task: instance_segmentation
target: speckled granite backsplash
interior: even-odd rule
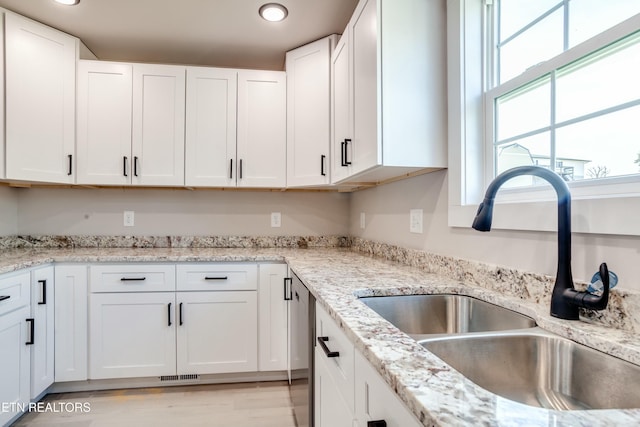
[[[9,236],[0,238],[0,248],[5,249],[52,248],[291,248],[296,249],[315,248],[350,247],[353,251],[424,269],[426,271],[471,285],[475,285],[501,293],[507,294],[548,306],[554,281],[552,277],[445,256],[362,239],[342,236]],[[581,310],[582,319],[614,328],[634,332],[640,332],[640,293],[615,288],[612,292],[607,310],[597,312]],[[585,284],[576,284],[579,288]]]
[[[350,247],[350,238],[342,236],[10,236],[0,238],[0,248],[124,248],[298,248],[321,247]]]

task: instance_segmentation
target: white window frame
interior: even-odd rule
[[[448,79],[449,197],[448,223],[450,227],[470,227],[487,185],[493,178],[493,145],[491,140],[485,144],[488,131],[485,127],[485,114],[492,114],[493,105],[488,105],[484,97],[484,90],[488,87],[487,64],[483,63],[489,55],[483,55],[487,45],[484,28],[488,26],[492,17],[484,13],[486,0],[447,0]],[[595,187],[591,181],[570,183],[572,195],[572,231],[578,233],[625,235],[640,236],[640,189],[636,179],[612,177],[600,180]],[[548,186],[540,188],[521,190],[512,189],[498,192],[492,229],[542,231],[557,231],[557,222],[555,193]],[[545,69],[558,68],[558,62],[547,61],[529,70],[508,82],[513,88]],[[578,59],[598,46],[604,38],[609,39],[610,34],[593,38],[561,55],[574,55]],[[620,37],[640,28],[640,14],[605,32],[619,32]],[[586,191],[586,187],[597,188],[596,192]]]

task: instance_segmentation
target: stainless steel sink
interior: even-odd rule
[[[535,320],[516,312],[467,296],[443,294],[435,295],[412,295],[369,297],[359,298],[362,302],[402,331],[419,340],[434,334],[455,334],[531,328],[536,326]]]
[[[470,380],[487,390],[503,397],[529,405],[557,410],[614,409],[640,408],[640,367],[606,354],[536,328],[528,331],[460,336],[429,339],[420,343],[428,350],[433,353]]]

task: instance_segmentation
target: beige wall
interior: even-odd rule
[[[349,194],[321,192],[264,192],[200,190],[124,189],[31,189],[18,189],[18,211],[17,230],[18,234],[44,235],[257,235],[347,235],[348,231]],[[123,227],[123,213],[127,209],[135,212],[135,227]],[[282,212],[282,228],[270,228],[270,212]]]
[[[18,190],[12,188],[0,186],[0,236],[8,236],[17,234],[18,208]]]
[[[447,222],[447,171],[441,171],[354,193],[351,198],[349,229],[350,235],[415,249],[503,266],[513,267],[527,271],[555,276],[557,261],[557,238],[555,233],[494,230],[485,234],[468,228],[449,228]],[[602,261],[606,261],[610,269],[619,274],[619,288],[640,290],[640,238],[629,237],[580,234],[573,233],[572,262],[574,278],[578,280],[589,280]],[[409,232],[409,209],[420,209],[424,210],[424,234],[413,234]],[[364,230],[360,229],[360,212],[365,212],[366,226]],[[498,215],[499,206],[495,208]]]

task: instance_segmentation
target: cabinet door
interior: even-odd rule
[[[238,74],[238,133],[237,138],[238,170],[238,187],[286,187],[286,78],[284,72],[240,70]]]
[[[287,266],[283,264],[260,264],[259,269],[259,305],[258,309],[259,315],[259,371],[283,371],[287,369],[287,358],[288,302],[285,298],[290,298],[289,284],[285,290],[285,278],[287,274]]]
[[[6,178],[5,165],[5,113],[5,102],[0,102],[0,147],[4,147],[0,151],[0,178]],[[5,41],[4,14],[0,11],[0,58],[5,58]],[[0,84],[0,100],[5,100],[5,84]],[[0,82],[5,82],[5,67],[0,67]]]
[[[131,143],[132,65],[123,63],[113,63],[98,61],[79,61],[78,70],[78,95],[77,152],[78,184],[113,185],[125,185],[131,183]]]
[[[30,397],[30,345],[25,344],[31,340],[28,324],[25,320],[30,316],[29,306],[25,307],[0,316],[0,403],[4,406],[0,414],[0,425],[5,425],[20,412],[16,405],[29,403]]]
[[[332,166],[331,177],[333,183],[337,182],[351,174],[352,149],[353,145],[352,137],[353,133],[352,124],[353,117],[349,51],[350,33],[348,27],[337,44],[332,56],[332,127],[331,131],[332,147],[331,162]]]
[[[330,57],[335,41],[335,35],[314,42],[286,53],[287,91],[287,186],[323,185],[330,183],[329,163],[330,133]]]
[[[353,427],[353,415],[349,406],[342,396],[330,373],[322,351],[319,346],[316,346],[315,355],[314,399],[315,427]]]
[[[6,173],[9,179],[64,183],[74,183],[73,159],[75,142],[76,61],[78,54],[78,40],[58,31],[8,12],[5,16],[6,90]]]
[[[236,185],[236,113],[237,91],[237,71],[229,69],[191,67],[187,69],[186,98],[186,149],[185,186],[204,186],[227,187]]]
[[[208,374],[238,372],[257,372],[257,298],[256,291],[244,291],[228,292],[177,292],[178,307],[177,320],[177,374]]]
[[[34,320],[34,344],[31,350],[31,398],[36,400],[54,381],[54,267],[49,267],[34,270],[31,274],[31,316]]]
[[[160,65],[134,64],[133,69],[133,168],[132,184],[139,185],[179,186],[184,185],[184,145],[185,101],[185,68],[180,66]]]
[[[90,295],[90,347],[89,358],[90,362],[89,379],[97,379],[175,375],[176,370],[175,335],[175,292],[159,292],[157,293],[107,293]]]
[[[377,0],[366,0],[360,2],[352,18],[351,31],[351,49],[353,65],[352,73],[353,93],[353,173],[357,173],[376,165],[380,163],[381,155],[381,148],[378,137],[378,97],[379,88],[378,84],[377,41],[378,24],[377,19]]]
[[[87,334],[88,314],[88,300],[87,266],[79,265],[55,265],[55,291],[54,295],[55,307],[55,331],[54,335],[55,347],[55,361],[54,366],[56,382],[77,381],[87,380],[88,363],[87,354],[88,338]]]
[[[367,427],[367,423],[371,421],[385,421],[387,427],[420,427],[422,425],[409,410],[364,357],[357,351],[355,357],[355,415],[358,421],[358,427]]]

